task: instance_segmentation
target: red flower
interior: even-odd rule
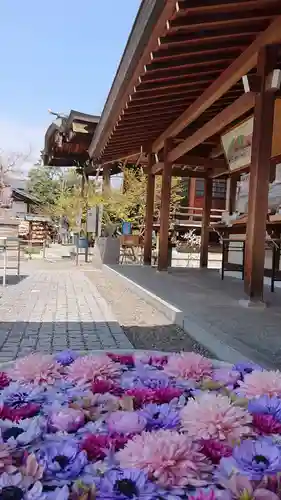
[[[180,397],[183,393],[183,391],[179,389],[175,388],[151,389],[142,388],[140,389],[130,389],[125,392],[125,395],[133,397],[135,409],[137,409],[141,407],[145,404],[153,402],[158,404],[169,403],[172,399]]]
[[[226,444],[220,442],[212,439],[208,439],[210,440],[203,440],[201,444],[202,444],[202,448],[201,451],[205,456],[211,460],[213,464],[218,464],[223,457],[228,457],[232,455],[232,448]]]
[[[105,458],[107,452],[111,447],[114,451],[118,451],[121,447],[122,449],[129,439],[128,437],[121,436],[117,434],[112,436],[104,435],[89,435],[82,441],[81,445],[81,449],[86,451],[89,460],[97,460]]]
[[[126,355],[111,353],[107,353],[107,355],[112,361],[120,363],[124,365],[133,366],[134,366],[135,362],[134,361],[134,357],[131,355]]]
[[[36,415],[39,411],[40,410],[40,406],[35,404],[26,404],[20,408],[14,409],[6,405],[3,405],[0,409],[0,418],[4,420],[10,420],[14,422],[18,422],[20,420],[32,417]]]
[[[0,372],[0,390],[4,389],[6,387],[10,384],[11,380],[7,375],[5,372]]]
[[[254,414],[253,416],[253,420],[252,424],[256,431],[260,434],[280,434],[281,432],[281,423],[271,415],[263,414]]]
[[[120,388],[110,380],[103,379],[99,378],[101,379],[97,379],[92,383],[91,388],[93,393],[96,394],[101,394],[110,393],[119,396],[123,392],[121,388]]]

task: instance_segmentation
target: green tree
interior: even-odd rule
[[[50,167],[46,167],[41,165],[36,165],[29,171],[28,178],[28,191],[41,202],[42,206],[47,210],[56,203],[61,191],[61,186],[62,176],[57,168]]]

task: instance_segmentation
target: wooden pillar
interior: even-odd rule
[[[203,214],[201,232],[200,260],[200,268],[208,267],[208,256],[209,238],[209,234],[210,218],[212,203],[212,192],[213,182],[212,178],[207,178],[204,182],[204,197]]]
[[[168,247],[169,226],[170,206],[171,193],[172,171],[172,164],[168,160],[168,154],[171,148],[172,144],[172,140],[169,138],[165,140],[164,147],[164,164],[162,174],[161,200],[160,215],[160,226],[159,243],[158,266],[158,271],[163,271],[168,269],[169,252]]]
[[[148,170],[147,181],[146,204],[145,226],[144,249],[144,265],[151,265],[152,247],[152,237],[153,225],[154,203],[155,181],[155,175],[152,174],[151,170],[153,163],[154,157],[154,153],[149,153],[148,158]]]
[[[85,175],[83,171],[81,181],[81,196],[84,197],[85,189]]]
[[[103,178],[102,191],[103,195],[109,195],[111,187],[110,186],[110,169],[108,168],[103,168]]]
[[[263,301],[264,262],[265,252],[266,221],[268,208],[268,196],[270,172],[270,161],[271,155],[275,97],[274,92],[268,89],[268,78],[277,64],[277,57],[278,53],[275,45],[263,47],[260,52],[258,58],[257,74],[260,76],[260,88],[255,97],[254,120],[250,174],[247,230],[245,250],[245,276],[244,283],[245,291],[249,298],[254,301]]]
[[[234,213],[235,211],[236,196],[237,186],[239,176],[234,174],[233,174],[227,179],[227,183],[226,204],[226,209],[229,213],[230,215]]]

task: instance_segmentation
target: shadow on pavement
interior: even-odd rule
[[[19,276],[13,275],[9,275],[7,276],[6,277],[6,286],[14,286],[18,284],[22,281],[28,277],[28,275],[23,275]],[[3,276],[0,276],[0,286],[3,285]],[[2,292],[2,291],[6,288],[3,287],[2,290],[0,287],[0,297]]]

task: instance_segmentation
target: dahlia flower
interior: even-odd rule
[[[239,389],[238,387],[237,392],[240,396],[245,397],[250,399],[265,395],[270,396],[270,397],[274,396],[281,397],[281,372],[277,370],[275,371],[271,371],[255,371],[251,373],[244,376],[244,381],[238,381]]]
[[[251,400],[250,399],[248,406],[248,411],[253,414],[257,414],[270,415],[281,423],[281,399],[276,397],[270,397],[265,395]]]
[[[51,355],[43,355],[39,353],[34,353],[22,358],[15,361],[14,368],[9,371],[9,374],[13,380],[21,381],[26,382],[33,382],[37,384],[45,383],[50,384],[54,383],[56,379],[61,377],[60,369],[60,365],[55,361]]]
[[[58,363],[63,366],[67,366],[71,364],[79,355],[79,354],[71,350],[66,350],[57,354],[55,358]]]
[[[40,447],[40,450],[37,454],[38,463],[44,467],[44,477],[49,480],[57,479],[58,480],[72,480],[77,478],[84,468],[87,463],[87,456],[85,451],[81,451],[79,445],[73,440],[69,439],[67,440],[60,439],[47,442]]]
[[[122,468],[130,468],[143,470],[148,474],[149,478],[155,480],[160,486],[167,487],[181,487],[188,484],[195,485],[204,484],[204,480],[210,471],[210,466],[207,460],[200,451],[200,447],[196,444],[189,440],[186,436],[175,431],[164,430],[159,431],[145,432],[136,436],[125,445],[124,449],[120,451],[115,455]]]
[[[81,357],[77,358],[67,369],[67,378],[70,380],[79,384],[83,384],[87,382],[91,382],[98,377],[103,378],[113,378],[119,375],[120,371],[120,365],[114,362],[106,355],[95,356],[93,355],[88,355]]]
[[[173,354],[168,357],[168,362],[163,368],[165,373],[172,377],[195,380],[196,381],[201,381],[202,379],[211,377],[213,369],[212,366],[212,362],[199,354],[191,352],[185,353],[184,352],[180,354]]]
[[[230,442],[240,439],[241,437],[250,433],[250,429],[249,425],[252,420],[251,415],[245,410],[239,407],[233,405],[227,396],[223,396],[215,393],[202,393],[197,399],[188,401],[186,405],[181,412],[182,429],[187,432],[188,436],[193,439],[216,439]]]
[[[116,451],[124,447],[128,440],[129,436],[115,434],[111,436],[105,435],[97,435],[91,434],[84,439],[81,444],[81,449],[86,451],[89,460],[96,460],[103,459],[107,454],[110,449]]]
[[[110,414],[107,420],[108,429],[110,433],[129,434],[133,434],[142,432],[145,429],[147,422],[145,417],[138,413],[133,411],[115,411]]]
[[[221,459],[218,471],[218,475],[224,478],[228,478],[235,472],[246,476],[251,480],[260,480],[265,476],[274,476],[281,472],[281,449],[267,438],[262,438],[258,440],[245,439],[240,445],[234,447],[232,456]]]
[[[67,407],[62,407],[59,411],[55,411],[50,415],[49,422],[49,426],[51,430],[56,431],[74,432],[78,430],[84,424],[85,420],[84,414],[82,410],[75,409]]]
[[[142,471],[127,469],[111,469],[96,481],[97,491],[97,500],[103,499],[120,500],[134,499],[155,500],[159,498],[159,494],[157,494],[157,486],[153,483],[149,481],[147,475]]]
[[[140,411],[140,415],[144,417],[146,421],[146,430],[159,429],[171,429],[175,428],[179,425],[180,421],[179,414],[174,407],[169,404],[164,404],[160,405],[154,404],[148,404]]]
[[[45,422],[39,417],[34,417],[36,418],[22,420],[17,423],[8,421],[0,421],[0,440],[3,442],[8,444],[11,448],[20,447],[24,447],[32,443],[41,437],[45,429]]]
[[[26,488],[24,483],[24,479],[21,473],[9,474],[5,472],[0,476],[0,496],[1,500],[45,500],[45,496],[43,493],[43,487],[40,481],[36,481],[31,488]]]
[[[219,441],[218,441],[212,439],[208,440],[204,440],[200,443],[201,445],[201,450],[204,455],[209,459],[210,459],[213,464],[218,464],[220,461],[222,457],[227,457],[232,455],[232,448],[228,445]]]

